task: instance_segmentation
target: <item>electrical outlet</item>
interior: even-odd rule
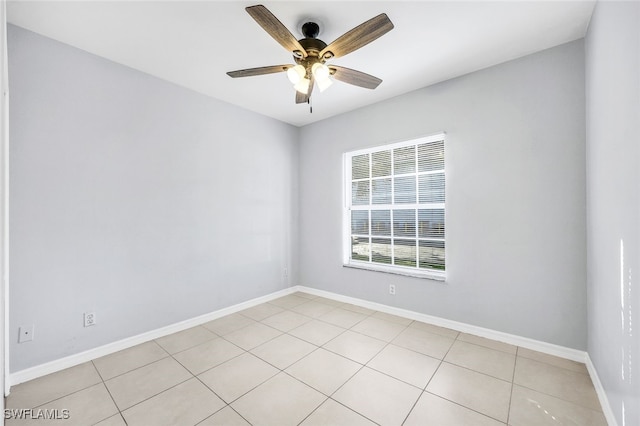
[[[288,268],[285,267],[283,270],[283,276],[285,279],[288,278]]]
[[[87,327],[92,326],[96,324],[96,314],[92,312],[87,312],[89,313],[84,313],[84,327]]]
[[[394,295],[396,294],[396,286],[392,284],[390,285],[389,286],[389,294]]]
[[[33,340],[34,332],[34,325],[30,325],[28,326],[23,326],[19,327],[19,338],[18,343],[22,343],[26,342],[31,341]]]

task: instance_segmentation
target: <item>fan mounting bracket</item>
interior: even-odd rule
[[[323,32],[324,26],[322,22],[318,19],[313,17],[306,17],[298,22],[297,28],[299,32],[303,37],[308,38],[316,38],[320,36]]]

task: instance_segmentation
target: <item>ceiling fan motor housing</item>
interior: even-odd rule
[[[320,32],[320,25],[315,22],[306,22],[302,25],[301,29],[302,33],[305,37],[306,38],[317,38]]]
[[[313,56],[318,57],[320,51],[321,51],[328,45],[320,39],[312,38],[305,38],[298,41],[306,51],[309,56]]]
[[[309,77],[313,64],[318,63],[324,64],[327,58],[319,57],[319,53],[328,45],[320,39],[309,37],[302,39],[298,41],[307,53],[307,57],[302,58],[294,55],[294,59],[297,64],[304,66],[307,71],[307,77]]]

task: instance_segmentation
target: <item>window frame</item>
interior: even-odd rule
[[[424,278],[439,281],[446,281],[446,174],[446,132],[441,132],[436,134],[416,138],[399,142],[350,151],[343,153],[343,251],[343,266],[353,268]],[[442,238],[425,238],[431,241],[443,241],[445,251],[445,270],[441,270],[429,268],[420,268],[420,241],[424,241],[425,237],[420,237],[417,228],[415,236],[408,239],[416,241],[416,266],[400,266],[372,262],[371,255],[368,261],[352,259],[352,210],[360,210],[369,212],[404,209],[414,210],[417,224],[420,210],[427,209],[442,209],[445,217],[445,228]],[[373,185],[369,184],[369,204],[364,205],[352,204],[352,184],[354,180],[352,176],[352,158],[360,155],[386,151],[392,152],[396,149],[413,146],[417,150],[421,144],[443,141],[443,150],[445,154],[443,169],[438,169],[428,172],[420,172],[417,167],[418,156],[416,151],[416,167],[413,173],[393,175],[395,170],[391,170],[391,193],[394,193],[394,181],[395,177],[414,176],[416,180],[416,186],[415,190],[416,198],[414,203],[394,203],[393,196],[389,204],[372,204],[373,196]],[[420,203],[420,198],[418,186],[420,175],[444,173],[444,202]],[[391,233],[388,238],[392,241],[398,239],[393,230],[394,222],[390,220]],[[369,223],[369,245],[375,237],[371,232],[372,223]],[[376,178],[369,169],[369,182],[373,182]],[[391,247],[395,247],[395,243],[391,243]],[[391,258],[395,254],[391,251]]]

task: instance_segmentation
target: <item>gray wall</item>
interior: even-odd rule
[[[640,381],[638,377],[640,346],[637,329],[639,322],[640,292],[637,275],[640,270],[640,35],[640,2],[599,2],[596,6],[586,39],[587,150],[588,260],[588,328],[589,336],[588,351],[605,389],[619,425],[640,425]]]
[[[586,349],[585,172],[584,45],[580,40],[416,91],[378,104],[304,127],[301,131],[300,164],[300,284],[578,349]],[[441,131],[447,132],[446,153],[447,181],[447,283],[342,267],[342,154],[346,151],[432,134]],[[388,295],[388,285],[396,284],[397,296]]]
[[[281,272],[286,265],[291,271],[291,281],[297,281],[297,189],[298,129],[190,91],[10,25],[9,32],[9,63],[11,98],[11,189],[10,203],[11,258],[10,336],[12,372],[206,313],[288,287]],[[17,345],[18,326],[35,324],[35,341]],[[98,325],[83,329],[83,312],[96,312]]]

